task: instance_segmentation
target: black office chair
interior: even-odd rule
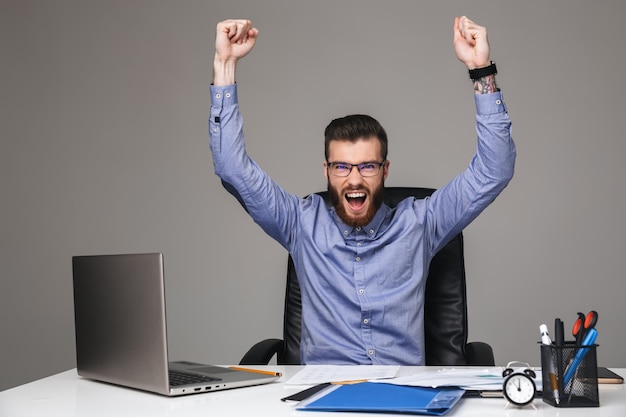
[[[459,233],[435,255],[431,263],[425,291],[424,321],[425,337],[425,365],[448,366],[474,365],[479,366],[494,366],[495,362],[492,348],[485,342],[466,342],[468,336],[465,272],[462,233]],[[282,365],[300,365],[301,295],[293,260],[289,256],[285,301],[283,339],[266,339],[254,345],[244,356],[240,362],[241,365],[267,365],[274,355],[277,355],[277,364]],[[410,196],[420,199],[430,195],[435,191],[429,188],[387,187],[385,193],[385,203],[392,208],[402,200]],[[327,192],[320,192],[326,202],[330,206],[330,199]]]

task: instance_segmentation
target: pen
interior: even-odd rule
[[[554,398],[556,404],[559,405],[560,401],[560,397],[558,389],[558,382],[555,369],[554,362],[549,354],[550,364],[549,362],[548,376]],[[547,324],[541,324],[540,326],[541,340],[544,345],[551,346],[552,344],[551,340],[548,333]]]
[[[332,385],[347,385],[361,383],[369,381],[367,379],[363,379],[361,380],[353,380],[335,381],[331,382]]]
[[[577,351],[575,356],[573,360],[566,370],[564,376],[564,383],[566,387],[574,375],[576,370],[584,358],[587,353],[589,349],[588,347],[580,347]],[[594,344],[597,337],[598,331],[594,328],[590,328],[585,336],[584,340],[582,342],[582,346],[589,346]]]
[[[564,326],[563,322],[560,318],[556,318],[555,321],[555,344],[558,346],[562,346],[564,343]]]
[[[540,331],[542,343],[545,345],[551,345],[552,343],[548,333],[548,329],[546,324],[541,324],[540,327]]]
[[[253,369],[234,366],[230,366],[230,369],[241,371],[256,373],[279,377],[283,376],[281,372],[277,372],[264,370]]]
[[[555,321],[555,333],[554,333],[556,349],[556,357],[554,365],[554,369],[556,382],[558,388],[558,392],[559,393],[555,394],[555,399],[560,398],[563,393],[563,387],[558,385],[558,379],[557,374],[562,376],[563,362],[563,347],[565,342],[564,323],[560,318],[556,318]],[[557,399],[557,405],[560,403]]]

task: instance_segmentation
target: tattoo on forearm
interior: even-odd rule
[[[476,94],[483,94],[492,93],[498,91],[495,79],[495,75],[489,75],[474,81],[474,90]]]

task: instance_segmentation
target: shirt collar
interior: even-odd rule
[[[391,210],[387,205],[383,203],[376,213],[372,221],[368,224],[359,228],[355,228],[344,223],[337,214],[334,207],[330,209],[334,220],[339,229],[342,231],[342,235],[345,237],[351,236],[355,233],[365,233],[369,238],[373,238],[377,236],[380,229]]]

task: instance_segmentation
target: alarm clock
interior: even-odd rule
[[[509,362],[502,374],[504,378],[503,383],[503,395],[510,404],[520,407],[526,406],[532,403],[536,395],[536,385],[534,379],[536,376],[535,372],[530,368],[529,364],[522,362]],[[522,367],[523,369],[515,371],[512,366]]]

